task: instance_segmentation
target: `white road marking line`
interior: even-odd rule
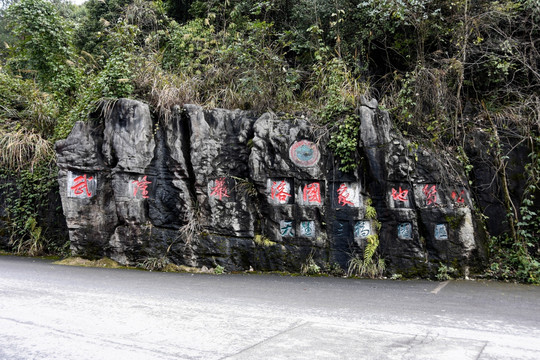
[[[432,294],[436,294],[442,290],[449,282],[449,280],[445,281],[440,284],[432,291],[431,292]]]

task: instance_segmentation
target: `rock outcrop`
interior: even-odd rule
[[[223,266],[228,270],[260,269],[297,271],[309,259],[320,265],[337,264],[345,270],[351,257],[361,254],[369,236],[379,235],[380,252],[390,270],[407,274],[427,275],[434,272],[441,263],[466,269],[480,264],[484,258],[483,231],[472,210],[474,206],[464,171],[450,158],[410,142],[394,131],[388,113],[379,110],[376,101],[365,101],[359,109],[361,119],[358,168],[347,174],[340,172],[338,162],[329,150],[327,134],[316,127],[305,117],[282,118],[270,112],[258,117],[247,111],[207,110],[193,104],[173,109],[173,115],[166,119],[153,118],[147,104],[121,98],[86,123],[77,123],[69,137],[56,144],[59,169],[59,185],[74,254],[89,257],[108,256],[121,263],[133,265],[154,258],[165,258],[179,265],[198,266]]]

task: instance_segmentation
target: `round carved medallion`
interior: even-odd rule
[[[311,167],[315,165],[320,159],[320,155],[319,151],[317,147],[313,142],[306,140],[296,141],[290,148],[289,151],[289,156],[292,162],[298,166],[303,167]]]

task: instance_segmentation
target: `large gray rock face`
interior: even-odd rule
[[[163,130],[156,130],[148,106],[136,101],[122,99],[111,104],[100,118],[92,119],[87,123],[77,123],[68,138],[56,144],[61,197],[70,235],[72,253],[90,257],[108,256],[125,264],[133,264],[149,256],[161,254],[174,239],[155,241],[156,235],[152,230],[156,226],[179,229],[190,209],[191,201],[182,177],[170,171],[167,166],[167,158]]]
[[[470,190],[462,166],[447,155],[424,148],[410,142],[391,130],[391,122],[388,114],[362,106],[361,144],[367,156],[373,181],[372,193],[379,211],[379,220],[382,224],[380,236],[381,240],[381,250],[385,258],[389,259],[392,268],[411,275],[433,272],[441,264],[477,265],[485,258],[484,249],[485,235],[474,216]]]
[[[124,264],[136,264],[150,259],[165,257],[174,263],[192,266],[224,266],[229,270],[257,269],[297,271],[310,258],[321,266],[326,263],[338,264],[345,270],[352,255],[361,255],[369,235],[379,235],[381,252],[390,269],[404,273],[424,275],[435,272],[440,263],[468,266],[480,263],[483,255],[482,232],[472,211],[473,205],[463,170],[440,154],[419,147],[393,132],[388,114],[378,110],[376,101],[365,101],[359,112],[361,119],[359,151],[358,168],[348,175],[338,170],[338,162],[328,150],[328,137],[303,117],[283,119],[270,112],[258,117],[249,112],[218,109],[208,110],[192,105],[174,108],[170,119],[153,119],[147,106],[137,101],[121,99],[110,105],[104,115],[85,123],[77,123],[68,139],[56,143],[62,201],[74,254],[93,257],[108,256]],[[375,206],[380,229],[368,213],[371,202]]]
[[[187,104],[185,108],[189,119],[191,135],[190,140],[191,160],[194,176],[194,183],[196,194],[196,200],[199,205],[200,225],[210,233],[231,236],[254,238],[254,214],[251,200],[246,191],[241,188],[243,183],[247,183],[249,176],[248,162],[249,154],[248,142],[253,136],[253,124],[256,119],[250,113],[241,111],[226,111],[218,109],[205,111],[200,107]]]
[[[155,148],[155,143],[153,135],[153,125],[148,106],[136,101],[128,100],[121,100],[120,105],[113,104],[109,111],[105,111],[105,126],[103,137],[102,153],[104,156],[107,166],[112,167],[117,171],[128,172],[143,173],[149,165],[153,157],[153,153]]]
[[[305,119],[281,120],[274,114],[266,113],[255,122],[253,144],[249,161],[251,178],[259,195],[258,203],[262,214],[259,230],[260,236],[270,239],[275,243],[265,258],[264,268],[275,270],[298,270],[299,265],[312,253],[319,258],[329,245],[324,222],[328,200],[326,189],[326,165],[324,161],[327,156],[325,149],[316,144],[321,135],[313,131],[310,125]]]

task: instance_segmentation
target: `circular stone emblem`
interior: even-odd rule
[[[290,148],[289,151],[289,156],[292,162],[298,166],[303,167],[311,167],[315,165],[320,159],[320,155],[319,151],[317,147],[314,143],[307,140],[296,141]]]

